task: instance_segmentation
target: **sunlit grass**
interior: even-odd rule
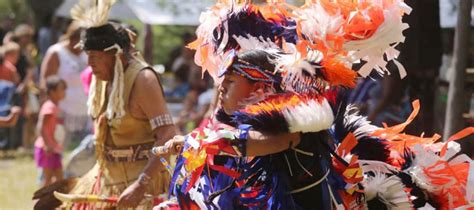
[[[0,210],[27,210],[33,208],[33,201],[31,200],[33,193],[38,187],[37,179],[38,173],[38,169],[36,168],[32,157],[26,156],[21,157],[17,157],[13,159],[0,159]]]

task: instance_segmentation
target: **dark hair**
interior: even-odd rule
[[[124,52],[129,52],[131,45],[131,41],[128,33],[125,27],[118,23],[110,22],[107,24],[99,27],[87,28],[83,36],[84,46],[84,50],[95,50],[102,51],[107,48],[112,46],[115,44],[117,44],[122,48]]]
[[[258,66],[268,71],[274,71],[275,69],[275,65],[270,61],[275,57],[270,54],[262,50],[247,50],[249,51],[244,51],[240,53],[237,55],[238,59],[242,60],[247,62]]]
[[[192,42],[195,38],[196,40],[196,36],[192,33],[188,32],[184,32],[186,33],[182,34],[182,38],[183,42],[187,44],[188,43]]]
[[[51,75],[53,76],[48,76],[46,79],[46,90],[48,94],[52,91],[57,89],[57,87],[61,84],[63,84],[66,88],[67,86],[67,85],[65,81],[58,76],[56,75]]]
[[[134,26],[129,24],[122,23],[121,25],[123,25],[121,26],[131,31],[132,32],[138,37],[139,35],[138,29]]]

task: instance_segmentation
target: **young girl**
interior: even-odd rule
[[[42,186],[46,186],[53,182],[53,178],[57,181],[62,180],[63,176],[61,160],[62,145],[59,143],[55,136],[55,130],[59,123],[58,118],[59,110],[58,103],[65,98],[66,82],[57,76],[49,76],[46,81],[48,99],[41,107],[37,129],[38,129],[38,137],[35,143],[35,160],[39,168],[43,169],[43,173],[44,177]]]

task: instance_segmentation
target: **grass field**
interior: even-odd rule
[[[0,159],[0,210],[28,210],[33,208],[33,203],[31,199],[33,193],[38,187],[37,179],[38,171],[32,158],[28,156],[22,156],[11,159]]]

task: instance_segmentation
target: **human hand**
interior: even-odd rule
[[[178,135],[177,135],[173,137],[174,138],[169,140],[162,146],[155,147],[151,150],[153,154],[158,156],[168,154],[175,154],[179,153],[181,149],[184,144],[184,136]]]
[[[141,184],[137,181],[135,181],[135,182],[124,190],[120,196],[118,200],[117,206],[121,208],[136,208],[144,198],[146,189],[144,188],[147,187],[143,184]]]
[[[45,146],[44,149],[45,153],[49,155],[53,153],[54,152],[54,148],[53,147]]]
[[[60,154],[62,153],[64,149],[63,148],[61,145],[58,145],[54,147],[53,150],[55,153]]]
[[[17,106],[13,106],[10,111],[11,114],[20,114],[22,110],[21,107]]]
[[[179,153],[184,144],[185,138],[185,137],[181,135],[177,135],[173,137],[174,138],[170,140],[165,143],[164,146],[171,154],[175,154]]]

